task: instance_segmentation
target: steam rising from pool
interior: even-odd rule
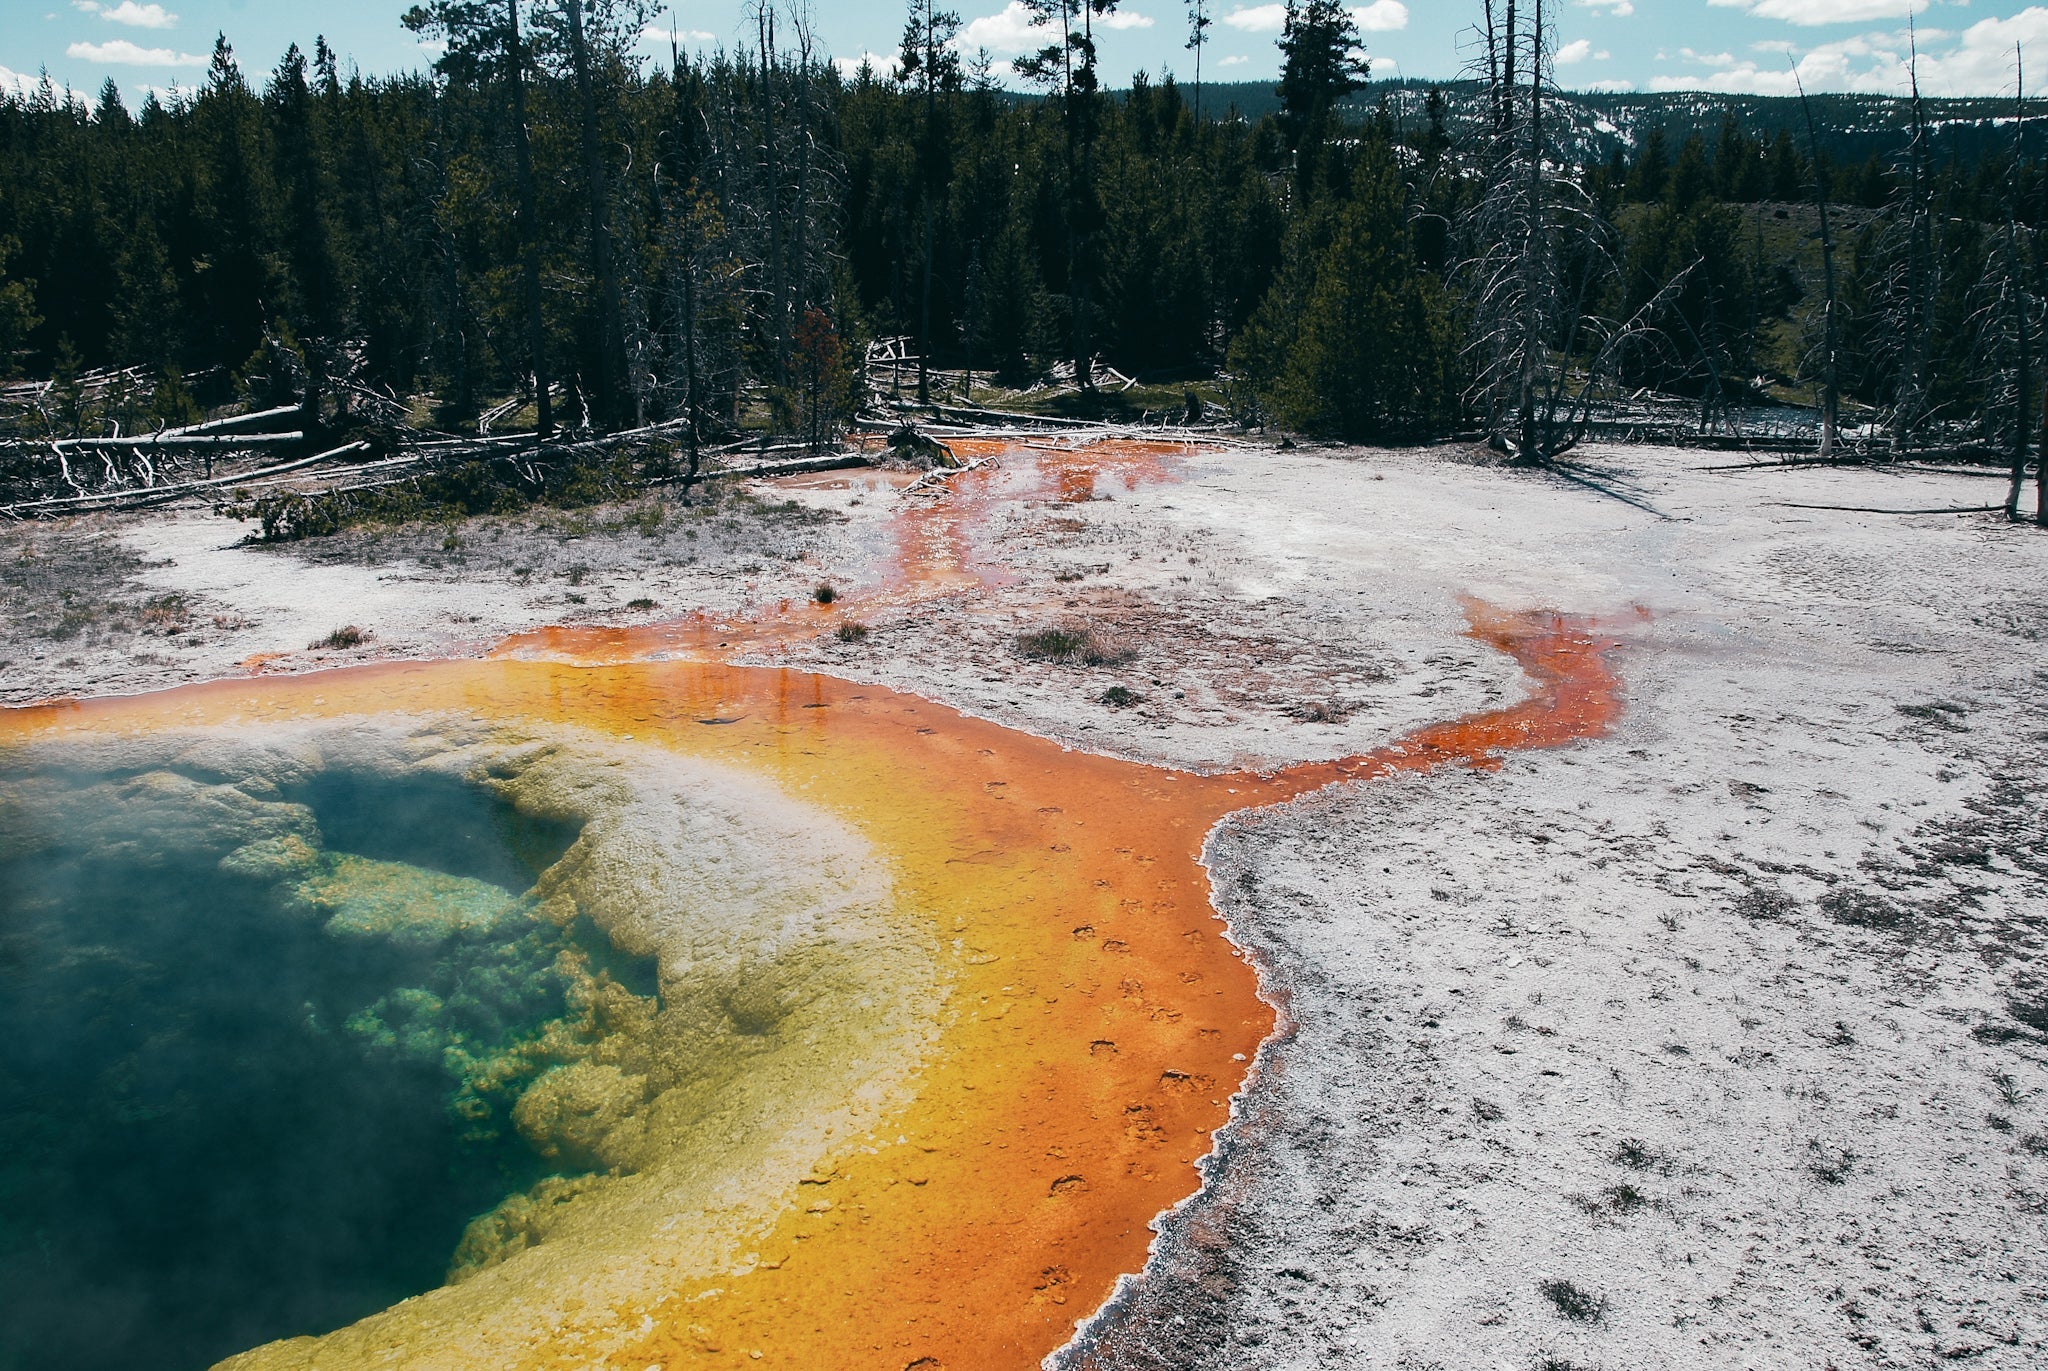
[[[923,1053],[940,987],[929,937],[896,911],[886,863],[840,821],[730,768],[573,730],[380,717],[376,721],[43,743],[0,751],[0,1031],[14,1050],[0,1061],[0,1272],[17,1310],[0,1333],[0,1366],[197,1366],[274,1337],[234,1366],[297,1365],[310,1336],[362,1320],[327,1342],[377,1346],[380,1310],[406,1298],[409,1326],[432,1325],[447,1282],[464,1288],[446,1340],[461,1345],[460,1321],[548,1322],[535,1290],[602,1299],[607,1271],[659,1232],[669,1260],[703,1270],[739,1260],[744,1233],[771,1217],[790,1178],[886,1105]]]

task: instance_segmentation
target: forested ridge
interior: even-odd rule
[[[1819,127],[1746,123],[1731,102],[1716,131],[1671,139],[1660,125],[1605,159],[1563,162],[1545,28],[1488,4],[1477,14],[1491,57],[1464,86],[1360,103],[1370,56],[1335,0],[1290,3],[1274,107],[1249,119],[1217,91],[1138,74],[1122,92],[1102,88],[1090,28],[1115,0],[1034,0],[1059,40],[1015,64],[1032,98],[1002,89],[1004,73],[955,51],[959,17],[912,0],[897,62],[846,76],[816,47],[801,9],[762,0],[751,45],[706,56],[637,56],[645,13],[630,0],[434,0],[404,22],[447,46],[431,73],[364,76],[318,39],[253,75],[223,37],[196,95],[127,109],[111,81],[92,102],[52,90],[0,100],[0,369],[59,381],[44,417],[58,434],[175,425],[230,397],[302,406],[311,425],[342,428],[371,396],[429,409],[436,427],[611,431],[676,420],[691,443],[763,430],[824,442],[864,403],[866,345],[898,336],[923,369],[904,395],[1063,378],[1071,413],[1110,406],[1095,369],[1208,390],[1235,419],[1343,439],[1421,439],[1481,428],[1528,457],[1559,448],[1530,425],[1540,389],[1553,427],[1647,388],[1696,402],[1705,428],[1736,406],[1772,401],[1837,407],[1910,443],[1969,440],[2023,450],[2038,423],[2047,178],[2025,139],[2026,105],[2010,138],[1941,143],[1913,113],[1889,154],[1836,163]],[[132,368],[143,381],[89,407],[62,383],[90,368]]]

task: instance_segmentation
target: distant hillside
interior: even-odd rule
[[[1790,128],[1804,141],[1804,118],[1796,98],[1682,92],[1657,94],[1600,94],[1563,92],[1555,106],[1571,130],[1564,142],[1579,160],[1604,160],[1617,149],[1632,152],[1652,130],[1661,127],[1674,147],[1696,131],[1711,141],[1729,110],[1752,132]],[[1829,94],[1811,98],[1826,153],[1838,163],[1855,163],[1894,152],[1909,121],[1909,102],[1894,97]],[[1936,133],[1938,157],[1971,163],[2011,147],[2015,110],[2011,99],[1944,99],[1925,102]],[[1345,102],[1353,117],[1364,117],[1384,99],[1398,121],[1411,126],[1422,123],[1429,82],[1414,81],[1374,82]],[[1204,83],[1203,105],[1221,117],[1232,108],[1253,121],[1280,110],[1274,82]],[[1450,103],[1453,131],[1470,124],[1478,115],[1478,86],[1468,82],[1439,83]],[[2048,150],[2048,101],[2029,101],[2028,150],[2037,155]]]

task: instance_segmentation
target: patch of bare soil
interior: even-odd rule
[[[0,703],[19,703],[70,693],[120,693],[259,670],[296,671],[369,660],[474,655],[513,632],[558,623],[643,623],[701,608],[724,609],[807,594],[825,569],[864,557],[844,516],[745,487],[702,490],[690,503],[667,497],[573,511],[538,509],[522,515],[348,530],[331,537],[268,545],[247,542],[249,527],[201,510],[0,526],[0,588],[10,611],[0,623]]]
[[[115,658],[152,673],[175,668],[179,657],[242,626],[232,612],[221,612],[203,596],[151,587],[143,578],[151,563],[121,541],[111,521],[84,520],[63,524],[0,524],[0,698],[15,700],[48,693],[47,684],[62,683],[67,690],[94,690],[105,680],[97,665]]]

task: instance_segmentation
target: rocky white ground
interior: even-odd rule
[[[1896,516],[1798,508],[1819,503],[1910,509],[1989,504],[2001,488],[1965,475],[1819,470],[1709,472],[1725,455],[1610,449],[1589,455],[1592,483],[1486,469],[1446,452],[1242,452],[1193,459],[1184,481],[1073,505],[1013,503],[981,531],[981,552],[1018,573],[1004,589],[876,620],[865,643],[817,642],[791,661],[908,690],[1080,746],[1196,768],[1340,755],[1513,695],[1517,669],[1463,637],[1459,595],[1615,617],[1630,707],[1613,736],[1504,766],[1331,791],[1225,824],[1210,845],[1219,906],[1269,967],[1290,1031],[1267,1049],[1206,1197],[1164,1223],[1155,1260],[1067,1360],[1104,1367],[1859,1367],[2048,1365],[2048,750],[2048,535],[1978,516]],[[894,493],[861,477],[650,519],[644,508],[552,521],[505,521],[280,550],[228,547],[237,530],[208,516],[4,532],[12,601],[0,648],[0,694],[9,700],[150,686],[229,670],[259,654],[288,670],[371,656],[473,652],[511,630],[580,616],[629,621],[696,605],[726,608],[873,575]],[[1026,660],[1015,635],[1054,622],[1093,628],[1121,659],[1094,668]],[[305,647],[344,622],[374,635],[350,652]],[[1121,710],[1099,700],[1116,683],[1145,698]]]

